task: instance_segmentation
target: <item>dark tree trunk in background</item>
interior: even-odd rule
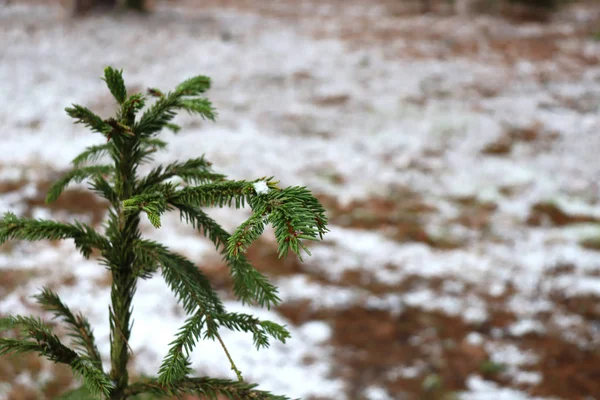
[[[78,16],[83,15],[91,11],[98,10],[108,10],[113,9],[124,2],[117,0],[72,0],[72,4],[71,11],[73,15]],[[148,11],[148,0],[125,0],[124,4],[126,8],[138,11]]]
[[[432,11],[432,5],[431,1],[433,0],[422,0],[421,3],[421,12],[424,13],[428,13]]]
[[[72,14],[76,16],[83,15],[95,9],[111,9],[117,5],[117,0],[72,0],[72,4],[71,9]]]
[[[148,7],[147,0],[126,0],[125,3],[126,7],[132,9],[139,11],[148,11]]]

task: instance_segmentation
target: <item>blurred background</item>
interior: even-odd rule
[[[171,147],[156,159],[157,163],[205,155],[218,171],[240,180],[274,175],[284,185],[307,185],[327,208],[331,231],[322,243],[311,245],[313,255],[301,263],[292,258],[278,260],[275,242],[268,233],[248,251],[252,261],[278,285],[283,305],[270,311],[240,306],[231,294],[228,273],[210,243],[171,214],[158,231],[144,220],[143,233],[188,256],[208,274],[233,311],[243,311],[289,325],[293,339],[257,353],[249,336],[223,331],[223,338],[246,379],[276,393],[305,399],[366,400],[412,399],[441,400],[600,399],[600,1],[552,0],[154,0],[4,0],[0,6],[0,212],[70,221],[77,219],[100,226],[106,205],[80,185],[71,187],[54,205],[43,204],[47,189],[85,146],[102,143],[103,138],[72,122],[62,110],[76,102],[107,118],[116,107],[101,78],[104,66],[122,67],[130,93],[154,86],[166,91],[190,76],[205,74],[214,80],[209,96],[220,114],[216,124],[183,115],[176,120],[184,127],[177,135],[165,133]],[[93,260],[84,260],[69,242],[11,243],[0,246],[0,315],[33,313],[47,319],[31,298],[43,284],[53,288],[71,307],[90,317],[104,357],[108,357],[108,312],[110,275]],[[185,315],[159,277],[141,282],[136,293],[132,342],[134,375],[154,374]],[[3,357],[0,362],[0,400],[53,399],[75,385],[70,370],[31,356]],[[235,378],[221,349],[213,342],[202,342],[191,357],[197,374]],[[230,231],[249,214],[243,210],[209,210]]]

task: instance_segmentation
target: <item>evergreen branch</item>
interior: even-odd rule
[[[79,183],[86,179],[104,175],[108,175],[114,172],[114,167],[107,165],[92,165],[94,166],[81,167],[68,172],[51,187],[46,198],[46,203],[50,203],[55,201],[65,189],[70,184],[74,182]]]
[[[88,258],[92,252],[94,248],[102,251],[106,251],[112,248],[112,244],[108,240],[108,239],[96,231],[95,229],[88,225],[79,222],[75,222],[74,227],[77,231],[72,237],[74,240],[75,245],[80,251],[84,257]]]
[[[141,138],[139,142],[139,148],[135,157],[139,162],[141,164],[149,162],[153,160],[153,156],[157,151],[166,149],[167,143],[161,140],[151,137],[146,138]]]
[[[61,318],[69,326],[69,336],[74,338],[74,344],[85,353],[85,354],[94,364],[97,368],[102,369],[102,364],[101,357],[98,349],[95,343],[94,335],[88,320],[82,314],[74,315],[72,312],[60,299],[57,294],[48,288],[44,287],[41,294],[34,296],[39,304],[41,304],[44,310],[52,312],[56,318]]]
[[[161,256],[161,261],[163,268],[161,269],[163,277],[172,290],[179,298],[179,300],[188,314],[192,313],[196,307],[202,306],[208,312],[223,312],[224,308],[206,276],[192,263],[183,257],[172,253],[168,253]]]
[[[0,338],[0,355],[5,355],[11,353],[19,354],[24,353],[36,352],[43,356],[43,349],[37,343],[20,339],[4,338]]]
[[[273,190],[251,197],[249,201],[254,213],[234,234],[229,240],[228,247],[229,256],[235,257],[241,252],[245,251],[250,244],[255,240],[265,218],[273,226],[278,246],[279,257],[285,257],[290,249],[302,260],[301,250],[310,255],[309,251],[304,244],[302,240],[318,240],[327,231],[326,226],[327,220],[323,207],[305,187],[289,187],[282,190]]]
[[[193,350],[197,341],[201,335],[201,331],[207,318],[203,309],[199,308],[195,315],[188,318],[183,326],[181,327],[176,335],[175,340],[170,343],[170,349],[160,365],[158,373],[158,383],[165,386],[170,385],[174,382],[184,379],[188,370],[186,362],[187,358]]]
[[[160,384],[156,378],[149,379],[131,384],[126,390],[126,395],[130,396],[145,393],[152,393],[162,395],[192,394],[206,399],[217,400],[222,396],[232,400],[292,400],[288,397],[275,395],[267,391],[254,390],[259,385],[225,379],[218,379],[206,377],[191,377],[172,383],[168,386]]]
[[[114,387],[113,383],[106,374],[96,367],[92,361],[84,357],[77,357],[70,365],[74,373],[82,378],[85,385],[91,394],[109,396]]]
[[[174,133],[176,134],[177,133],[182,129],[181,126],[178,125],[173,123],[167,123],[166,125],[165,123],[165,128],[166,128],[170,130]]]
[[[319,201],[312,194],[306,187],[290,187],[281,191],[288,195],[292,195],[298,198],[301,202],[304,209],[305,209],[314,216],[314,220],[312,223],[316,229],[320,239],[322,240],[325,233],[329,231],[326,227],[328,222],[325,209]]]
[[[194,96],[203,93],[209,89],[211,85],[211,78],[204,76],[196,76],[184,81],[176,87],[176,93],[178,93],[187,96]]]
[[[104,77],[103,79],[106,83],[111,93],[120,105],[126,101],[127,93],[125,85],[122,74],[122,70],[120,71],[112,68],[110,66],[105,68],[104,73]]]
[[[147,241],[141,240],[137,242],[145,246],[138,246],[136,253],[140,255],[141,262],[152,265],[152,258],[154,258],[154,264],[161,264],[164,279],[179,299],[187,314],[193,314],[177,334],[167,355],[164,359],[159,370],[159,381],[164,385],[183,378],[188,371],[186,361],[200,335],[203,326],[211,314],[224,312],[223,306],[211,287],[210,283],[198,269],[193,264],[183,257],[167,251],[163,246]]]
[[[228,240],[228,245],[227,250],[230,256],[235,258],[241,253],[245,253],[250,245],[260,237],[264,231],[266,224],[266,220],[264,216],[264,211],[260,212],[256,212],[238,227]]]
[[[251,315],[240,313],[228,313],[224,314],[218,314],[212,317],[218,322],[218,325],[234,331],[240,331],[253,334],[253,341],[258,351],[262,347],[266,348],[270,346],[269,339],[270,336],[283,343],[291,337],[285,327],[270,321],[263,321]],[[213,328],[207,325],[207,330],[204,337],[214,339],[217,333]]]
[[[240,255],[236,258],[232,258],[228,256],[224,257],[230,267],[233,283],[233,290],[238,299],[244,304],[250,304],[255,303],[268,309],[272,306],[279,304],[281,300],[277,295],[278,291],[276,287],[272,284],[266,276],[262,274],[252,266],[245,256]]]
[[[110,242],[103,236],[97,232],[90,226],[77,222],[74,224],[67,224],[50,221],[25,218],[19,218],[14,213],[7,212],[0,221],[0,245],[10,239],[17,239],[30,241],[45,240],[54,240],[70,238],[74,239],[75,244],[85,257],[89,257],[94,247],[100,250],[107,250],[111,248]]]
[[[122,202],[124,212],[129,213],[142,211],[146,213],[150,221],[155,228],[159,228],[161,224],[160,220],[160,216],[171,209],[166,199],[174,190],[174,186],[171,184],[163,184],[165,185],[155,186],[156,191],[138,195],[126,200]]]
[[[0,355],[4,355],[13,352],[19,353],[26,352],[37,352],[41,355],[56,363],[70,364],[79,357],[76,352],[62,344],[57,336],[38,318],[18,316],[10,316],[0,319],[0,326],[19,329],[24,338],[22,339],[16,339],[0,338]]]
[[[95,367],[91,360],[79,356],[76,352],[62,344],[59,338],[53,333],[49,327],[43,324],[41,320],[32,317],[14,316],[5,317],[0,319],[0,326],[7,327],[19,328],[24,336],[24,339],[0,338],[0,355],[12,353],[37,352],[41,356],[43,356],[56,363],[61,363],[69,365],[74,372],[82,376],[87,387],[94,394],[101,394],[108,395],[113,386],[109,379],[102,371]]]
[[[72,390],[66,392],[59,396],[56,400],[97,400],[96,396],[92,395],[85,385]]]
[[[194,315],[198,307],[202,307],[207,313],[223,313],[224,309],[223,305],[206,277],[193,263],[182,256],[171,252],[165,247],[155,242],[140,239],[135,242],[136,254],[140,255],[145,253],[143,262],[148,265],[160,266],[163,277],[173,293],[176,295],[179,301],[188,315]]]
[[[113,146],[111,142],[100,145],[95,145],[87,147],[82,153],[72,160],[72,164],[76,167],[81,167],[84,163],[94,162],[98,160],[102,157],[109,154],[110,148]]]
[[[111,132],[112,128],[100,117],[87,108],[79,105],[73,104],[73,106],[65,109],[68,115],[76,120],[75,123],[81,123],[95,132],[101,133],[106,136]]]
[[[152,169],[145,178],[141,180],[138,186],[138,191],[142,193],[155,185],[162,183],[168,179],[177,176],[183,179],[185,182],[198,184],[206,183],[225,179],[224,175],[214,173],[210,168],[212,164],[204,159],[204,157],[192,159],[183,162],[176,162],[163,166],[158,166]]]
[[[180,101],[180,108],[181,108],[187,111],[191,114],[198,114],[203,118],[208,120],[215,121],[216,116],[216,112],[212,104],[208,99],[204,98],[198,98],[194,99],[186,99]]]
[[[171,120],[174,118],[176,109],[184,109],[190,112],[199,114],[206,118],[214,120],[214,111],[209,101],[205,99],[185,98],[187,96],[196,96],[204,92],[210,88],[210,79],[203,76],[196,76],[181,83],[174,92],[164,94],[157,89],[149,89],[151,95],[158,97],[158,101],[151,106],[142,116],[138,124],[136,125],[135,130],[140,136],[150,136],[168,125],[171,126]]]
[[[230,235],[212,218],[197,206],[171,201],[171,205],[180,211],[180,219],[191,225],[193,228],[198,230],[214,244],[218,251],[221,246],[224,250],[227,245],[227,241]]]
[[[108,181],[101,176],[95,176],[89,185],[92,190],[107,200],[114,206],[119,202],[118,195]]]
[[[277,288],[269,282],[268,278],[255,269],[246,258],[244,254],[239,254],[235,257],[230,256],[227,252],[227,246],[230,238],[230,234],[198,207],[183,203],[173,202],[171,204],[180,211],[180,218],[190,224],[201,232],[212,241],[217,249],[223,248],[224,260],[230,268],[233,281],[233,290],[237,298],[244,304],[258,303],[259,305],[268,309],[272,306],[276,305],[281,301],[277,294]]]
[[[130,125],[134,123],[136,113],[140,111],[145,105],[146,99],[143,94],[138,93],[131,96],[124,102],[123,102],[120,110],[119,117],[124,120]]]
[[[140,144],[147,148],[153,148],[157,149],[164,150],[168,147],[168,144],[164,141],[156,138],[150,137],[146,137],[144,138],[140,138]]]
[[[227,357],[230,363],[231,367],[231,369],[235,372],[239,382],[243,382],[244,380],[241,372],[237,367],[224,342],[218,332],[213,336],[217,338]]]
[[[186,187],[174,193],[168,200],[171,203],[175,202],[181,204],[190,204],[207,207],[229,207],[242,208],[245,206],[246,196],[253,192],[253,183],[245,181],[227,181],[223,182],[211,183],[195,187]]]
[[[147,110],[144,113],[135,127],[135,131],[141,136],[149,136],[160,131],[166,124],[171,122],[175,115],[175,111],[179,106],[181,94],[176,92],[174,93],[170,93],[163,97],[162,97]]]

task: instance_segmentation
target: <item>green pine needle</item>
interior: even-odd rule
[[[106,83],[110,91],[119,104],[123,104],[127,97],[127,93],[125,85],[122,74],[122,70],[120,71],[112,68],[111,66],[105,68],[104,73],[104,77],[103,79]]]
[[[95,342],[95,339],[89,321],[82,315],[75,315],[60,299],[57,294],[48,288],[44,287],[41,293],[34,297],[44,310],[52,312],[56,318],[60,318],[68,325],[69,335],[73,340],[76,348],[81,350],[97,367],[101,368],[102,363],[100,354]]]
[[[60,195],[70,183],[79,183],[86,179],[93,178],[97,176],[110,175],[114,172],[114,167],[107,165],[92,165],[94,166],[81,167],[74,169],[66,174],[51,187],[46,198],[46,203],[48,204],[57,200]]]
[[[196,76],[185,81],[178,85],[175,92],[188,96],[194,96],[203,93],[208,90],[211,86],[211,81],[209,77],[203,76]]]
[[[84,152],[80,153],[71,163],[76,167],[80,167],[87,163],[94,162],[106,155],[108,155],[112,147],[112,143],[106,143],[106,144],[90,146],[86,148]]]
[[[74,106],[65,109],[65,110],[69,116],[75,119],[75,123],[80,123],[91,129],[92,131],[104,134],[106,136],[112,130],[111,126],[104,121],[97,115],[85,107],[78,105],[72,105]]]
[[[88,225],[77,222],[74,224],[65,224],[52,221],[23,218],[18,217],[14,214],[9,212],[4,214],[2,219],[0,219],[0,245],[10,239],[17,239],[30,241],[45,240],[73,239],[77,248],[87,257],[88,257],[94,248],[102,251],[110,249],[111,245],[107,239]]]

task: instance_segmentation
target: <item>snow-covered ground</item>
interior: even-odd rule
[[[483,349],[492,361],[505,367],[503,383],[487,381],[475,373],[466,379],[463,399],[529,399],[530,389],[549,377],[528,367],[540,356],[512,343],[529,334],[556,334],[578,346],[597,346],[600,337],[593,323],[556,300],[557,292],[565,299],[600,295],[600,253],[581,241],[600,236],[600,42],[577,35],[573,14],[548,26],[512,24],[483,16],[470,21],[430,16],[407,18],[388,15],[383,7],[362,8],[354,3],[341,11],[324,5],[313,9],[319,18],[284,19],[231,8],[159,8],[153,16],[93,16],[79,20],[67,19],[59,7],[17,5],[0,8],[0,183],[43,180],[67,165],[84,147],[104,140],[72,123],[62,110],[72,103],[84,104],[105,117],[113,111],[112,99],[99,78],[106,64],[123,69],[129,89],[140,91],[150,86],[166,89],[197,73],[210,76],[214,83],[209,95],[220,115],[215,125],[182,115],[180,134],[165,134],[171,146],[158,162],[206,155],[218,171],[242,179],[274,175],[285,185],[305,185],[340,209],[323,244],[314,245],[302,273],[275,277],[285,303],[306,304],[316,310],[343,310],[358,306],[402,316],[407,307],[454,317],[467,327],[464,344]],[[245,377],[269,390],[294,397],[396,399],[380,382],[347,395],[350,383],[337,374],[333,321],[319,319],[296,325],[277,312],[244,307],[244,311],[287,324],[293,336],[287,344],[251,352],[251,337],[223,331],[223,336]],[[109,293],[103,268],[79,256],[70,244],[16,244],[0,252],[0,271],[27,268],[38,271],[23,286],[10,290],[0,302],[0,314],[36,312],[27,298],[43,285],[53,285],[67,303],[90,317],[104,356],[109,355],[107,306]],[[139,283],[134,308],[135,322],[131,344],[139,372],[154,373],[184,317],[165,284],[157,278]],[[434,211],[417,217],[430,241],[400,238],[393,222],[365,230],[355,206],[382,197],[401,204],[407,188]],[[202,265],[215,257],[208,243],[172,216],[158,232],[147,224],[144,231]],[[233,377],[220,346],[201,342],[192,359],[199,374]],[[37,195],[34,183],[0,193],[0,211],[25,212],[27,198]],[[541,211],[538,223],[527,222],[538,205],[551,204],[569,216],[581,216],[587,223],[551,224],[552,215]],[[421,285],[405,291],[370,291],[370,283],[394,287],[415,277],[444,280],[442,286]],[[494,323],[492,306],[515,316],[511,324],[482,333],[482,326]],[[245,213],[216,210],[212,212],[229,230],[242,220]],[[403,377],[428,377],[416,359],[412,365],[397,365]],[[552,56],[534,55],[547,36],[553,38]],[[492,205],[481,224],[464,222],[487,205]],[[357,272],[369,285],[345,285],[344,277]],[[62,218],[66,215],[34,207],[34,217]],[[501,48],[498,37],[524,41]],[[454,243],[448,249],[434,245],[440,241]],[[233,301],[226,303],[233,311],[243,308]],[[66,277],[74,277],[71,285],[62,285]],[[566,272],[548,273],[566,265]]]

